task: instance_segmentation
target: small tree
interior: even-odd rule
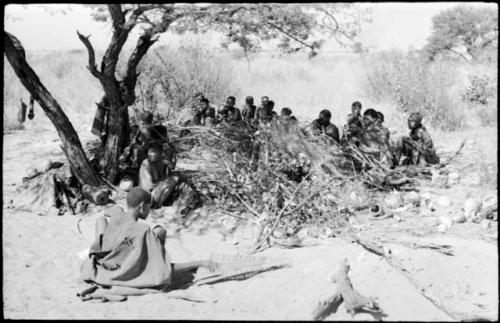
[[[480,8],[468,6],[459,6],[443,11],[432,18],[433,28],[432,34],[425,48],[429,59],[432,60],[439,54],[451,53],[465,60],[476,60],[484,51],[492,51],[496,53],[498,45],[498,14],[497,10],[486,8]]]
[[[89,71],[100,81],[109,104],[109,112],[107,136],[100,164],[106,177],[112,181],[116,179],[119,154],[127,143],[129,122],[128,107],[134,103],[136,98],[135,91],[138,76],[137,67],[151,46],[157,41],[160,34],[168,30],[181,34],[187,31],[200,32],[215,30],[224,32],[227,38],[243,47],[245,51],[258,49],[260,41],[282,38],[283,50],[291,46],[287,39],[291,39],[303,48],[308,48],[313,54],[321,46],[321,41],[310,41],[309,38],[318,27],[328,25],[328,22],[320,23],[317,15],[320,11],[335,16],[327,10],[335,7],[330,5],[326,9],[318,5],[276,4],[131,4],[127,5],[110,4],[106,6],[100,5],[91,5],[94,19],[100,21],[111,20],[113,31],[112,37],[98,68],[93,47],[88,36],[76,33],[88,51]],[[82,146],[71,124],[60,107],[43,86],[28,86],[36,76],[24,59],[22,45],[11,35],[6,33],[5,39],[16,43],[17,50],[6,51],[10,63],[27,89],[44,109],[55,126],[64,142],[69,142],[76,147]],[[93,183],[97,175],[88,164],[84,154],[77,149],[78,153],[66,153],[72,165],[83,164],[73,169],[82,183]],[[130,33],[135,27],[144,29],[127,61],[121,75],[117,69],[119,56]],[[354,37],[361,21],[350,23],[345,26],[335,19],[335,28],[331,31]],[[57,111],[58,119],[50,118],[51,111]],[[30,69],[32,73],[25,74],[24,69]],[[50,102],[44,102],[44,97],[50,97]],[[23,66],[17,64],[22,56]],[[343,5],[339,10],[350,6]]]

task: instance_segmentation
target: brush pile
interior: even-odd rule
[[[258,228],[255,243],[255,251],[272,239],[296,241],[300,231],[306,231],[308,235],[328,237],[339,233],[347,226],[349,214],[370,207],[382,192],[396,188],[410,190],[422,180],[431,180],[432,174],[428,169],[406,168],[397,171],[387,169],[375,159],[352,146],[342,146],[329,142],[328,138],[312,136],[308,130],[297,125],[276,121],[270,124],[253,128],[245,126],[232,126],[221,124],[216,127],[169,127],[170,137],[184,158],[204,166],[202,170],[190,175],[191,184],[206,198],[214,202],[217,208],[226,213],[235,214],[253,222]]]

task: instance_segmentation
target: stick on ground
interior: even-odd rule
[[[336,271],[332,277],[332,282],[336,285],[333,294],[320,302],[313,312],[313,320],[322,320],[331,314],[336,312],[341,303],[343,302],[347,312],[353,316],[357,313],[362,312],[366,312],[371,314],[378,318],[386,316],[372,297],[367,297],[362,295],[354,289],[348,275],[350,267],[346,258],[340,264],[340,268]]]

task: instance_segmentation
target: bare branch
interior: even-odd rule
[[[77,30],[77,34],[79,38],[83,43],[87,49],[89,58],[89,63],[88,68],[92,74],[93,75],[97,78],[99,79],[103,76],[102,75],[97,69],[96,63],[95,60],[95,52],[92,45],[89,40],[90,35],[86,37],[81,34]]]
[[[311,49],[311,50],[315,50],[314,46],[308,44],[292,35],[284,30],[280,27],[268,21],[266,21],[267,24],[276,29],[290,38],[303,45]]]

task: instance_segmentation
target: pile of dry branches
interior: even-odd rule
[[[347,224],[347,218],[350,213],[363,208],[368,208],[376,193],[381,191],[415,184],[411,174],[386,169],[375,159],[365,154],[355,147],[335,145],[326,138],[313,136],[306,130],[297,125],[277,121],[257,128],[242,126],[232,126],[221,124],[216,127],[171,127],[169,136],[184,157],[195,163],[202,165],[204,170],[189,177],[196,189],[225,213],[237,214],[257,224],[259,228],[255,243],[255,251],[264,246],[271,238],[285,240],[296,236],[301,229],[306,229],[318,236],[332,236],[341,231]],[[419,175],[418,170],[412,175]]]

